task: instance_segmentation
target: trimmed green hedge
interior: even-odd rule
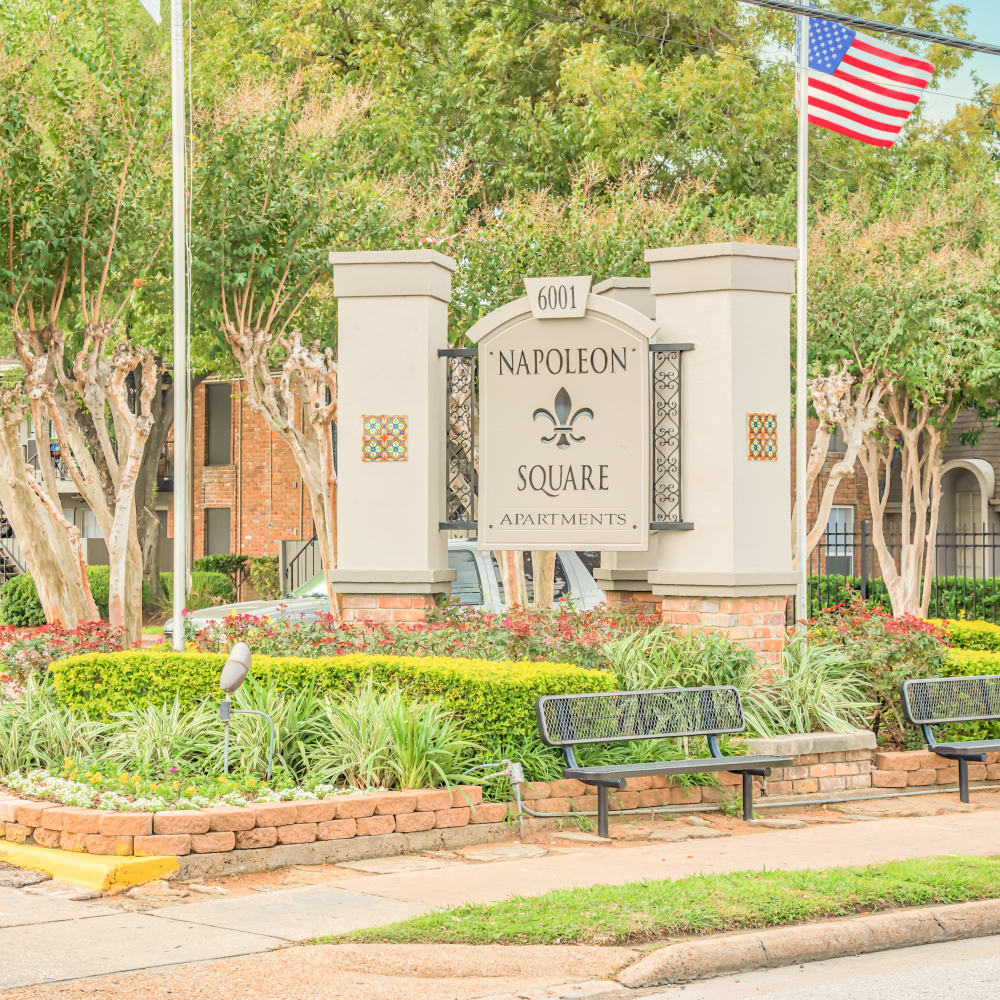
[[[370,674],[378,684],[398,684],[410,700],[438,699],[458,715],[469,738],[486,746],[510,745],[538,738],[533,705],[542,694],[595,692],[615,689],[615,678],[609,671],[585,670],[570,664],[497,662],[481,660],[383,655],[355,655],[322,658],[259,656],[253,658],[252,677],[294,691],[314,686],[320,692],[349,696]],[[48,669],[58,698],[65,706],[103,720],[113,712],[141,706],[166,704],[178,697],[184,706],[222,699],[218,682],[225,654],[128,651],[102,654],[89,653],[54,662]]]
[[[932,623],[944,629],[955,649],[1000,652],[1000,626],[984,621],[958,620],[951,620],[931,619]]]

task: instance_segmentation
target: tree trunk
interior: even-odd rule
[[[99,619],[99,615],[90,590],[79,530],[65,520],[61,511],[35,480],[33,471],[25,466],[18,436],[18,427],[25,415],[8,412],[0,431],[0,500],[20,547],[21,561],[34,580],[42,608],[48,622],[73,629],[83,622]]]
[[[865,470],[872,513],[872,540],[893,613],[927,616],[934,567],[936,538],[941,492],[942,447],[954,418],[950,392],[936,412],[938,424],[931,423],[932,411],[927,395],[913,401],[904,391],[887,396],[886,404],[889,432],[881,436],[874,433],[867,434],[859,457]],[[900,455],[900,510],[898,556],[894,555],[886,535],[885,515],[890,489],[890,472],[897,447]]]
[[[532,550],[533,581],[534,587],[534,608],[542,610],[551,610],[554,606],[554,580],[556,557],[555,551]]]
[[[509,608],[524,607],[528,605],[527,588],[523,552],[516,550],[504,550],[499,553],[503,579],[504,591]]]

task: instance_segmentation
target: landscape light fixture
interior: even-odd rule
[[[270,780],[272,775],[275,740],[275,726],[270,716],[263,711],[231,708],[231,695],[240,688],[249,672],[251,664],[252,656],[249,646],[243,642],[236,642],[223,667],[220,679],[220,686],[225,693],[225,697],[219,707],[219,717],[224,725],[224,773],[229,774],[229,734],[231,714],[245,714],[261,716],[268,721],[270,733],[266,779]]]

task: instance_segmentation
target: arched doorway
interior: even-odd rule
[[[993,576],[996,570],[996,558],[985,543],[983,532],[991,532],[995,529],[994,516],[989,503],[995,492],[995,474],[992,465],[984,459],[970,458],[947,462],[942,469],[942,497],[939,515],[937,572],[942,575],[975,576]]]

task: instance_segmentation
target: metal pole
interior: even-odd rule
[[[799,16],[799,69],[798,92],[799,107],[797,157],[797,240],[799,249],[797,291],[796,379],[795,492],[797,504],[796,533],[799,575],[798,586],[798,621],[808,619],[808,571],[806,551],[807,525],[806,469],[807,405],[807,264],[808,176],[808,17]]]
[[[185,169],[184,38],[183,0],[171,0],[171,119],[172,141],[173,293],[174,492],[173,585],[173,650],[184,650],[184,614],[186,592],[188,516],[187,419],[186,294]]]

